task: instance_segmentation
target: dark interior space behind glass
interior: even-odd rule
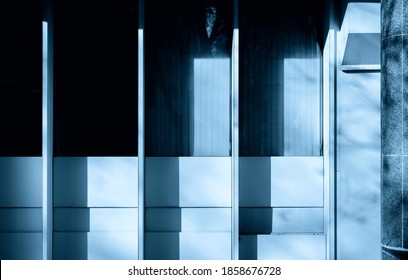
[[[42,14],[41,0],[24,0],[22,1],[2,1],[0,8],[0,32],[1,36],[0,51],[0,156],[41,156],[42,126]]]
[[[137,32],[138,26],[136,1],[95,1],[75,1],[55,1],[54,16],[54,41],[55,63],[54,74],[54,148],[55,156],[96,156],[101,155],[112,156],[137,155],[138,137],[137,66]]]
[[[252,1],[239,1],[240,6],[239,19],[240,38],[239,57],[239,96],[239,117],[240,121],[239,134],[240,156],[273,156],[296,155],[320,155],[320,137],[318,132],[313,135],[304,135],[314,130],[320,130],[320,108],[318,103],[312,106],[311,112],[301,111],[302,98],[312,94],[320,96],[319,86],[321,73],[319,69],[310,69],[310,61],[315,60],[314,67],[321,67],[321,50],[319,46],[322,40],[321,11],[323,7],[320,1],[292,1],[288,3],[279,3],[279,6],[273,5],[271,9],[265,2],[257,0]],[[314,83],[315,90],[313,94],[307,81]],[[285,131],[289,127],[293,127],[293,132]],[[305,144],[309,147],[293,147]],[[294,100],[289,102],[289,96],[293,96]],[[308,71],[312,72],[305,78]],[[304,134],[301,129],[307,129]]]
[[[194,107],[193,103],[194,91],[194,59],[214,59],[229,58],[231,54],[232,42],[232,1],[155,1],[146,1],[145,16],[145,24],[146,40],[145,44],[146,96],[146,156],[192,156],[193,144],[192,136],[194,127],[193,121]],[[229,84],[229,74],[227,78]]]

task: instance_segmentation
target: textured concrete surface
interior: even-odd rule
[[[408,259],[408,254],[403,250],[408,248],[408,212],[406,191],[408,182],[407,158],[408,150],[408,69],[406,49],[408,37],[408,1],[402,0],[382,1],[381,13],[382,19],[382,106],[382,244],[389,247],[383,248],[383,259]]]

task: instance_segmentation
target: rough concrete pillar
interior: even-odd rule
[[[408,259],[408,132],[408,0],[382,0],[381,7],[382,49],[381,91],[382,105],[381,109],[382,119],[382,214],[382,259]]]

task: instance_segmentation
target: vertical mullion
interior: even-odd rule
[[[138,260],[144,260],[144,209],[145,205],[144,204],[145,189],[144,185],[145,171],[145,146],[144,142],[145,136],[145,116],[144,107],[145,103],[144,98],[145,98],[144,79],[144,6],[143,0],[139,0],[139,12],[138,41]]]
[[[335,124],[335,75],[336,47],[335,32],[332,28],[329,32],[323,54],[323,139],[324,178],[324,217],[326,240],[326,259],[336,259],[336,213],[335,164],[335,135],[336,131]]]
[[[48,180],[47,176],[48,172],[48,149],[47,124],[48,126],[47,118],[48,110],[47,105],[48,101],[47,94],[47,88],[48,76],[47,78],[48,69],[47,65],[48,59],[48,50],[47,46],[48,38],[48,26],[47,22],[43,21],[42,24],[42,58],[43,62],[42,67],[42,160],[43,168],[42,166],[43,178],[43,187],[42,191],[43,195],[42,208],[43,230],[43,259],[46,260],[48,259],[48,198]]]
[[[53,175],[53,109],[52,70],[52,39],[50,36],[50,29],[51,25],[49,19],[46,21],[42,21],[42,57],[43,61],[42,68],[42,140],[43,182],[43,200],[42,204],[43,234],[43,259],[46,260],[52,259],[52,248],[53,244],[52,240],[53,228],[52,182]]]
[[[233,18],[234,24],[233,35],[232,58],[231,62],[232,68],[232,88],[231,109],[232,149],[231,153],[232,157],[232,212],[231,253],[231,260],[239,260],[239,118],[239,87],[238,89],[239,82],[238,78],[239,74],[239,41],[238,18],[238,1],[236,0],[234,2]]]

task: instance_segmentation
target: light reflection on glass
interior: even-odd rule
[[[320,101],[321,91],[321,58],[284,58],[284,156],[319,156],[321,147],[320,129],[321,115]]]
[[[194,80],[193,131],[192,148],[193,146],[192,156],[228,156],[230,153],[230,65],[230,59],[194,59]]]

